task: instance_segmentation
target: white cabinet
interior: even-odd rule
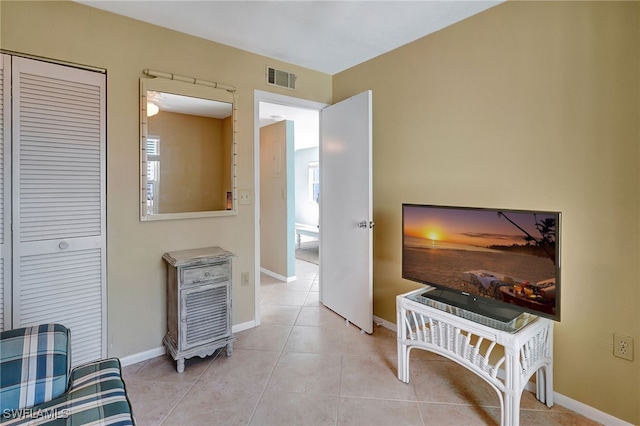
[[[166,349],[177,362],[177,372],[184,372],[184,360],[196,356],[205,357],[226,346],[226,353],[229,357],[233,352],[232,343],[236,338],[232,333],[231,312],[232,258],[236,255],[219,247],[206,248],[165,253],[163,257],[167,264],[166,294],[167,308],[167,333],[163,340]]]

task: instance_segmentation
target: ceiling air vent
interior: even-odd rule
[[[270,85],[282,87],[293,90],[297,89],[296,88],[296,80],[297,78],[295,74],[280,70],[271,67],[267,67],[266,80],[267,84]]]

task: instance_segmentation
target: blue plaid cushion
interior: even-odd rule
[[[68,383],[69,361],[69,329],[59,324],[44,324],[42,325],[10,330],[0,333],[0,412],[19,409],[29,407],[49,401],[61,395],[66,391]]]
[[[0,413],[0,423],[4,426],[37,426],[42,425],[57,426],[104,425],[126,426],[135,425],[130,403],[127,397],[124,383],[121,378],[121,367],[118,358],[113,358],[94,362],[77,367],[71,372],[71,381],[69,391],[58,398],[32,408],[23,410],[7,411]]]

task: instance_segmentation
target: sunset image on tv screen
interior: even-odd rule
[[[448,288],[516,305],[550,315],[556,315],[556,263],[557,213],[550,213],[438,207],[434,206],[403,205],[403,256],[402,269],[404,278]]]

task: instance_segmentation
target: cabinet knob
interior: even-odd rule
[[[60,242],[58,247],[63,250],[69,248],[69,243],[65,241],[61,241],[63,242]]]

